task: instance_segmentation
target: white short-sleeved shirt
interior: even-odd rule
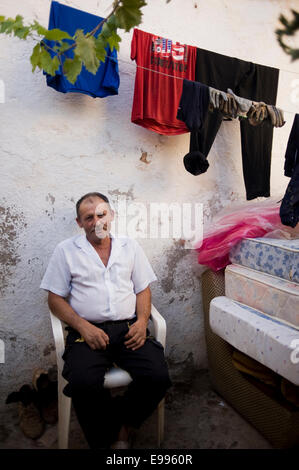
[[[58,244],[54,251],[40,286],[44,290],[50,291],[65,298],[77,314],[87,320],[99,323],[103,321],[129,319],[135,317],[136,305],[136,295],[157,279],[151,266],[141,247],[135,240],[128,238],[111,238],[112,246],[108,263],[106,268],[97,252],[84,235],[77,235]]]

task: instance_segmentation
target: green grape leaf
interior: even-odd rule
[[[115,15],[117,19],[119,26],[127,32],[133,27],[139,25],[141,22],[142,15],[141,8],[147,4],[144,0],[122,0],[122,5],[116,11]]]
[[[49,40],[58,41],[62,40],[63,39],[72,39],[72,37],[66,32],[56,28],[50,30],[48,30],[44,33],[44,37]]]
[[[58,70],[60,64],[57,55],[52,58],[48,51],[44,48],[42,48],[42,50],[40,54],[40,66],[44,71],[52,76],[54,76],[56,71]]]
[[[109,26],[106,21],[103,25],[101,32],[101,36],[106,39],[111,35],[112,29],[111,30]]]
[[[107,23],[110,29],[115,30],[119,27],[118,23],[117,18],[114,13],[107,21],[106,23]]]
[[[34,46],[33,52],[30,58],[30,59],[32,66],[32,72],[34,72],[37,66],[39,67],[40,62],[41,46],[39,42],[35,47]]]
[[[5,20],[1,22],[0,27],[0,33],[4,33],[9,34],[13,32],[13,29],[15,21],[11,18],[6,18],[8,19],[3,19]]]
[[[15,36],[19,37],[21,39],[26,39],[28,35],[30,32],[30,27],[24,27],[22,28],[18,28],[18,29],[14,31]]]
[[[45,35],[48,30],[41,25],[40,25],[35,19],[34,22],[32,26],[31,25],[31,29],[36,31],[39,35],[44,36],[45,36]]]
[[[54,50],[57,50],[57,52],[62,53],[66,50],[70,48],[69,47],[72,45],[70,43],[63,41],[62,41],[60,45],[56,47],[58,48]]]
[[[107,40],[109,44],[111,51],[115,48],[118,52],[119,50],[119,42],[121,42],[121,37],[114,31],[113,30],[110,36]]]
[[[79,57],[75,56],[74,59],[66,59],[63,66],[63,72],[69,82],[73,84],[75,83],[77,78],[81,71],[82,67],[82,62]]]
[[[100,34],[95,40],[96,54],[97,59],[101,62],[105,62],[106,58],[106,51],[105,49],[107,42]]]
[[[23,17],[21,15],[17,15],[15,19],[14,25],[14,29],[16,29],[24,27],[23,22]]]
[[[93,36],[87,37],[84,35],[83,30],[76,30],[75,36],[76,46],[74,50],[75,55],[81,59],[85,66],[88,71],[94,74],[97,72],[99,65],[99,59],[97,58],[96,51],[95,39]]]
[[[21,39],[26,39],[31,29],[29,26],[27,27],[24,26],[23,22],[23,18],[21,15],[17,15],[14,27],[14,34]]]

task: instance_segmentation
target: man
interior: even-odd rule
[[[147,328],[151,307],[151,293],[149,284],[157,279],[143,251],[136,241],[128,238],[114,238],[110,232],[111,225],[114,215],[107,197],[99,193],[87,193],[76,204],[78,226],[85,230],[85,235],[78,235],[59,243],[53,254],[40,287],[48,291],[48,301],[50,309],[58,318],[69,325],[64,356],[65,365],[62,374],[68,382],[64,390],[65,395],[71,396],[77,416],[90,448],[96,449],[102,447],[127,448],[130,428],[138,428],[147,417],[153,412],[171,384],[162,345],[149,336]],[[104,374],[114,363],[128,371],[133,379],[124,395],[112,399],[109,390],[103,388]]]

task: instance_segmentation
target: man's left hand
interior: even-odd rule
[[[124,343],[127,348],[134,350],[138,349],[143,346],[146,340],[146,332],[147,324],[142,321],[138,320],[130,326],[129,331],[124,337],[128,340]]]

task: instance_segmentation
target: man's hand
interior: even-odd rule
[[[99,349],[103,349],[105,350],[109,343],[109,336],[101,329],[87,322],[80,329],[80,333],[90,347],[90,348],[94,350]]]
[[[143,346],[146,340],[146,335],[147,321],[138,320],[130,326],[129,331],[124,337],[128,340],[124,343],[127,348],[134,350],[138,349]]]

